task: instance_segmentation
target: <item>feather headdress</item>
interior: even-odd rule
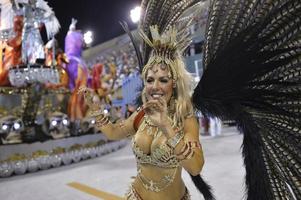
[[[189,36],[189,28],[192,24],[193,14],[201,9],[198,9],[203,5],[203,1],[199,0],[143,0],[141,6],[142,13],[138,27],[138,33],[142,40],[138,39],[138,36],[134,37],[130,30],[127,27],[126,23],[122,23],[122,26],[129,35],[135,48],[138,59],[140,70],[145,66],[147,62],[160,59],[160,57],[168,62],[178,55],[181,55],[191,42],[191,38]],[[150,59],[151,55],[155,57]]]

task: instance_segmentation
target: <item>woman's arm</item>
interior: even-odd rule
[[[184,124],[184,136],[174,148],[174,152],[181,161],[182,166],[184,167],[186,171],[190,173],[192,175],[198,175],[201,171],[204,164],[204,160],[202,148],[199,142],[199,126],[195,117],[190,117],[185,119]],[[165,130],[167,134],[168,140],[176,136],[177,133],[170,126]],[[189,157],[184,157],[187,156]]]
[[[137,116],[138,112],[134,112],[129,118],[117,123],[112,123],[108,121],[108,117],[104,116],[104,112],[101,112],[102,109],[100,104],[99,97],[95,94],[93,90],[84,86],[83,86],[78,89],[78,94],[83,94],[85,101],[85,102],[89,107],[91,110],[91,116],[95,117],[96,125],[95,123],[96,128],[106,135],[108,139],[113,140],[117,140],[122,139],[135,134],[134,123],[135,117]]]
[[[194,117],[190,117],[185,120],[184,125],[184,139],[183,143],[186,142],[190,142],[193,144],[197,144],[197,146],[192,146],[192,151],[194,152],[191,158],[189,159],[184,159],[182,162],[183,167],[192,175],[198,175],[201,171],[203,167],[204,163],[204,158],[201,143],[200,145],[199,134],[199,125],[196,118]],[[179,144],[175,150],[176,155],[177,154],[181,152],[178,151],[181,151],[181,147]]]
[[[113,140],[117,140],[125,138],[131,135],[134,135],[136,131],[135,132],[134,125],[134,120],[137,114],[137,112],[134,112],[129,118],[115,123],[109,123],[105,125],[101,126],[97,126],[97,124],[96,125],[96,126],[101,132],[105,134],[108,139]],[[97,119],[96,122],[97,123]]]

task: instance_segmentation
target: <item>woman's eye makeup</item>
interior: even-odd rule
[[[159,80],[161,81],[159,82],[166,83],[169,81],[167,78],[163,78]]]
[[[163,77],[165,78],[159,78],[159,82],[164,83],[168,83],[169,79],[170,78]],[[154,78],[147,78],[146,81],[148,83],[154,82],[155,81]]]
[[[145,81],[148,83],[150,83],[154,81],[154,79],[153,78],[149,78]]]

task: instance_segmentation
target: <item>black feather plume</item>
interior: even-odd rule
[[[247,200],[298,199],[301,195],[300,179],[301,175],[301,62],[301,0],[261,0],[242,1],[228,0],[213,0],[211,4],[204,48],[204,64],[205,68],[203,76],[196,88],[192,97],[195,106],[206,115],[227,119],[235,120],[240,130],[244,133],[243,148],[243,153],[246,170]]]
[[[203,196],[205,200],[215,200],[215,198],[211,191],[211,186],[206,183],[201,176],[201,175],[194,176],[190,174],[192,180],[197,188]]]
[[[142,71],[143,65],[141,51],[140,53],[139,46],[139,45],[135,38],[133,36],[131,31],[128,26],[128,25],[125,21],[123,21],[119,23],[121,24],[121,25],[130,38],[131,41],[135,50],[135,51],[137,58],[140,71],[141,73]]]

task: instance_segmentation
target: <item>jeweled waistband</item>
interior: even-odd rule
[[[125,196],[125,199],[128,200],[144,200],[141,197],[132,185],[130,185],[129,189]],[[190,194],[187,188],[185,188],[185,192],[183,197],[179,200],[191,200]]]

